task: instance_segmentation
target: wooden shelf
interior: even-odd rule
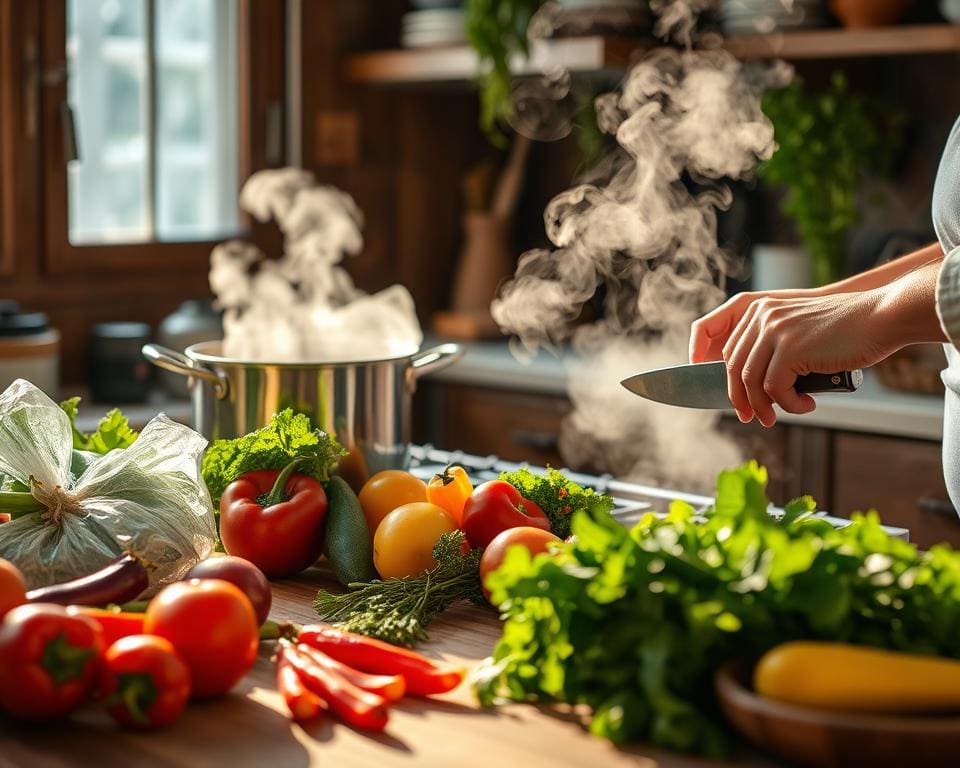
[[[856,29],[834,28],[727,38],[725,47],[740,58],[749,59],[780,58],[791,60],[934,54],[948,52],[960,52],[960,25],[934,24]]]
[[[852,30],[837,28],[727,38],[725,47],[739,57],[745,59],[781,58],[790,60],[933,54],[960,51],[960,25],[934,24]],[[466,46],[378,51],[357,54],[347,57],[345,65],[346,78],[351,82],[388,85],[469,81],[477,75],[478,59],[473,50]],[[654,44],[648,40],[615,37],[587,36],[534,43],[529,60],[519,56],[512,64],[517,75],[541,73],[559,65],[572,73],[587,72],[620,71],[627,67],[632,60]]]

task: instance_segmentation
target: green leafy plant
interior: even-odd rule
[[[788,191],[781,208],[795,223],[798,232],[812,259],[814,281],[818,284],[826,284],[842,277],[845,259],[845,240],[847,233],[860,219],[856,196],[865,173],[886,171],[895,148],[900,119],[894,112],[881,110],[867,95],[850,92],[844,74],[836,72],[826,90],[814,93],[798,78],[785,88],[769,91],[763,98],[763,110],[773,123],[778,147],[772,158],[760,167],[761,177],[771,183],[784,185]]]
[[[468,40],[480,58],[481,72],[479,77],[481,106],[480,125],[494,144],[503,147],[506,143],[502,130],[512,113],[512,76],[510,68],[510,58],[517,53],[527,56],[529,52],[527,30],[531,19],[545,0],[466,0],[466,29]]]
[[[521,494],[523,498],[531,501],[538,505],[550,520],[551,531],[557,536],[563,539],[570,535],[572,518],[578,511],[587,511],[594,515],[609,515],[614,507],[613,499],[607,495],[597,493],[591,489],[585,489],[567,478],[558,470],[549,467],[545,475],[536,475],[524,467],[518,470],[501,473],[500,478],[514,486]]]
[[[226,486],[248,471],[270,469],[284,469],[294,458],[304,458],[304,463],[296,470],[324,482],[329,478],[329,472],[346,452],[334,438],[322,430],[314,427],[309,417],[288,408],[275,414],[267,426],[235,439],[215,440],[204,453],[201,466],[202,474],[216,508]]]
[[[685,502],[674,502],[665,518],[649,513],[630,531],[605,514],[576,513],[572,522],[574,540],[533,558],[521,547],[509,550],[501,567],[487,576],[486,583],[506,622],[493,656],[475,673],[475,686],[481,702],[488,705],[504,695],[513,700],[580,703],[592,708],[591,732],[617,742],[645,740],[676,750],[723,754],[728,742],[713,691],[712,676],[720,664],[732,658],[753,659],[780,642],[801,639],[820,639],[960,658],[960,554],[941,544],[926,552],[885,532],[876,513],[854,514],[851,524],[841,530],[814,514],[815,502],[806,496],[789,503],[781,519],[769,515],[765,470],[753,462],[719,475],[714,505],[701,514]]]

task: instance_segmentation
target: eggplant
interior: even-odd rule
[[[144,592],[149,585],[149,573],[143,562],[133,554],[126,553],[95,572],[83,577],[58,584],[27,591],[26,598],[28,603],[53,603],[63,605],[104,606],[111,604],[120,604],[134,600]]]

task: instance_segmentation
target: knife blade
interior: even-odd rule
[[[678,365],[639,373],[622,380],[620,384],[635,394],[650,400],[682,407],[709,409],[732,409],[727,392],[727,379],[726,364],[722,361],[716,362]],[[795,388],[798,393],[814,394],[856,391],[863,382],[862,370],[854,370],[831,373],[811,373],[797,378]]]

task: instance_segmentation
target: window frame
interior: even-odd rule
[[[115,271],[138,273],[185,269],[207,271],[210,250],[224,238],[190,241],[151,241],[131,243],[73,244],[69,241],[67,166],[63,136],[61,106],[67,99],[67,78],[55,74],[64,71],[66,56],[66,0],[42,0],[41,71],[49,74],[42,77],[40,109],[42,161],[40,171],[43,182],[44,264],[47,274],[60,275]],[[284,43],[285,2],[274,0],[238,0],[239,39],[238,46],[240,92],[238,98],[240,121],[238,134],[239,168],[238,178],[243,182],[253,171],[283,163]],[[248,217],[241,214],[240,227],[232,236],[255,241],[261,240],[261,233]],[[279,137],[273,124],[281,120]]]

